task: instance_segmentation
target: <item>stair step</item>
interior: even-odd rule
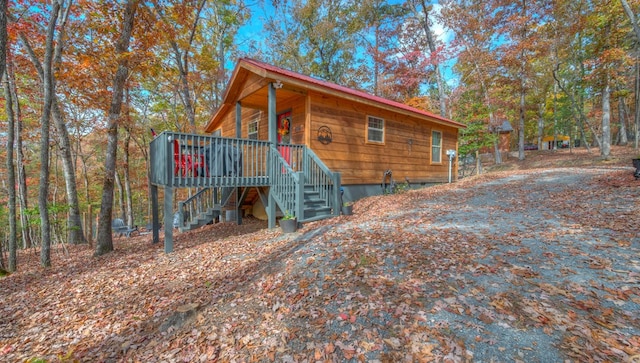
[[[327,206],[323,206],[325,207],[305,208],[304,211],[305,220],[308,220],[309,218],[320,217],[326,217],[331,216],[331,208]]]
[[[311,217],[309,217],[299,221],[300,223],[304,223],[311,222],[324,219],[331,217],[333,217],[333,215],[329,214],[321,214]]]

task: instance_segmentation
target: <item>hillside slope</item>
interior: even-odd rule
[[[636,260],[640,249],[640,187],[628,166],[611,164],[577,168],[557,168],[496,172],[456,183],[394,195],[368,198],[355,203],[354,214],[308,224],[298,233],[283,236],[279,230],[265,230],[264,222],[248,219],[241,227],[227,222],[176,236],[176,252],[166,256],[159,245],[151,245],[149,236],[115,240],[116,252],[95,260],[89,246],[66,246],[68,254],[58,247],[51,270],[40,270],[32,252],[21,255],[21,271],[0,280],[3,299],[0,321],[0,356],[3,361],[21,361],[39,356],[55,362],[59,355],[82,361],[238,361],[389,361],[495,361],[630,360],[640,355],[640,263]]]

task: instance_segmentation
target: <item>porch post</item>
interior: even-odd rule
[[[276,90],[273,83],[269,83],[268,88],[268,133],[269,139],[272,149],[276,147],[277,142],[276,97]],[[275,228],[276,222],[276,214],[275,201],[272,189],[272,185],[269,186],[268,205],[266,206],[266,210],[268,217],[268,228]],[[267,166],[269,175],[272,171],[273,167],[270,165]],[[270,185],[273,182],[271,176],[270,174]],[[270,149],[269,153],[271,153]]]
[[[236,124],[236,138],[242,138],[242,119],[241,104],[239,100],[236,104],[236,110],[235,114]],[[242,224],[242,218],[240,205],[242,202],[242,200],[238,200],[239,198],[240,189],[238,186],[236,189],[236,201],[235,205],[236,209],[236,221],[238,225]]]
[[[165,233],[164,237],[164,245],[165,253],[169,253],[173,252],[173,217],[172,206],[173,188],[169,186],[164,186],[164,229]]]
[[[241,116],[242,118],[241,108],[241,104],[239,100],[237,103],[236,101],[236,110],[235,114],[236,124],[236,138],[241,138],[242,136],[242,121]]]
[[[152,240],[154,244],[159,242],[159,229],[160,225],[159,216],[158,193],[158,187],[154,184],[150,184],[151,193],[152,215],[152,228],[153,238]]]

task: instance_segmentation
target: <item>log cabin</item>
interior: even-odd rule
[[[164,225],[172,225],[172,188],[195,188],[199,191],[187,200],[178,203],[179,229],[188,229],[220,215],[225,206],[233,205],[236,210],[236,220],[241,223],[242,208],[252,207],[254,214],[263,208],[270,228],[275,227],[277,214],[293,214],[300,223],[339,215],[342,203],[373,195],[391,192],[392,185],[402,183],[408,187],[425,186],[457,179],[457,151],[459,130],[465,125],[431,113],[353,89],[307,76],[252,59],[241,58],[232,74],[221,105],[205,127],[203,136],[164,131],[151,142],[151,181],[154,230],[158,224],[157,187],[164,187]],[[165,230],[165,251],[172,249],[171,233]]]

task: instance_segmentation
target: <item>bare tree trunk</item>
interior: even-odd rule
[[[521,77],[521,90],[520,94],[519,119],[518,142],[519,148],[518,146],[519,154],[519,160],[521,161],[525,159],[524,146],[525,112],[525,106],[526,108],[525,99],[525,78],[524,73]],[[523,74],[524,72],[524,61],[523,63]]]
[[[132,198],[131,184],[131,180],[129,170],[129,147],[131,136],[128,129],[124,141],[124,146],[123,150],[124,158],[123,175],[125,203],[126,211],[126,222],[129,227],[134,227],[133,203]]]
[[[543,136],[544,136],[544,113],[545,105],[546,104],[542,103],[538,106],[538,129],[537,144],[539,149],[541,149]]]
[[[117,152],[118,124],[120,117],[125,82],[129,72],[128,65],[128,59],[125,55],[128,51],[135,15],[138,5],[138,0],[128,0],[125,5],[124,15],[121,34],[116,44],[116,55],[118,58],[118,68],[114,79],[112,99],[109,111],[109,120],[107,138],[107,147],[105,163],[105,172],[98,229],[98,235],[96,247],[95,256],[99,256],[107,253],[113,251],[113,246],[111,225],[111,221],[113,206],[113,196],[114,180]]]
[[[131,130],[130,107],[130,99],[128,85],[125,90],[126,94],[125,95],[126,104],[125,113],[127,120],[125,130],[126,130],[123,148],[124,165],[123,166],[123,178],[126,204],[125,202],[126,210],[126,222],[129,227],[134,227],[134,217],[131,184],[129,168],[130,164],[130,156],[129,149],[131,137]]]
[[[126,212],[124,202],[124,197],[123,184],[119,175],[118,171],[116,170],[114,175],[115,177],[115,184],[117,191],[117,199],[119,212],[119,216],[118,217],[124,221],[126,220]]]
[[[634,91],[636,100],[635,98],[636,109],[634,115],[634,126],[635,124],[634,130],[633,147],[637,150],[639,146],[640,140],[640,62],[638,61],[640,58],[640,54],[636,54],[636,78]]]
[[[502,159],[501,152],[499,146],[500,135],[499,132],[496,132],[496,138],[494,142],[495,163],[496,164],[500,164],[502,163]]]
[[[15,121],[11,91],[7,74],[5,73],[5,84],[4,88],[6,101],[5,106],[7,117],[7,158],[6,158],[8,193],[9,220],[8,245],[9,249],[8,270],[12,272],[16,271],[17,267],[17,237],[16,194],[15,186],[16,180],[14,161],[14,157]]]
[[[627,109],[624,101],[624,97],[619,96],[618,101],[619,125],[620,123],[618,135],[619,140],[618,145],[626,146],[628,144],[627,125]]]
[[[43,77],[44,103],[41,120],[41,142],[40,159],[41,163],[40,174],[38,203],[40,215],[41,229],[41,265],[46,268],[51,266],[50,252],[51,242],[50,234],[51,230],[48,212],[49,168],[49,161],[50,117],[54,90],[52,68],[54,35],[60,7],[60,3],[56,0],[54,0],[49,23],[47,30],[46,45],[43,66]]]
[[[526,105],[525,101],[526,83],[526,66],[527,62],[526,55],[526,51],[524,48],[521,52],[520,89],[519,121],[518,140],[519,160],[521,161],[525,159],[524,147],[525,109]],[[527,13],[526,0],[522,0],[522,15],[526,20]],[[525,42],[527,35],[527,25],[525,21],[522,30],[522,41]]]
[[[31,248],[31,227],[27,218],[28,200],[28,191],[26,181],[26,171],[24,163],[24,158],[22,132],[22,117],[20,103],[18,98],[17,89],[15,82],[15,76],[12,58],[8,52],[7,57],[8,61],[7,66],[7,72],[13,106],[16,122],[15,127],[16,149],[16,166],[18,178],[18,197],[20,212],[21,232],[23,244],[23,248]]]
[[[13,109],[9,72],[6,72],[7,50],[7,0],[0,0],[0,77],[4,77],[5,82],[4,86],[6,102],[5,103],[5,109],[8,123],[7,128],[7,158],[6,162],[7,168],[7,173],[9,216],[9,233],[8,240],[9,253],[8,270],[12,272],[17,270],[17,246],[16,213],[15,172],[13,155],[15,132],[15,121]]]
[[[86,157],[83,155],[81,159],[83,171],[83,178],[85,193],[85,199],[88,207],[89,213],[88,219],[89,218],[88,224],[90,229],[86,232],[87,238],[91,243],[93,240],[93,221],[91,211],[92,210],[89,189],[88,169],[87,166]],[[77,151],[80,153],[80,149]]]
[[[603,158],[608,159],[610,155],[611,144],[610,121],[610,87],[607,79],[603,92],[602,97],[602,110],[603,114],[602,119],[602,134],[601,153],[600,153]]]

